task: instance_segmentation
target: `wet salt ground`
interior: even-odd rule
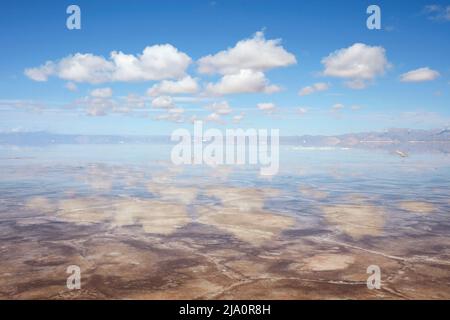
[[[164,148],[157,151],[131,146],[96,146],[87,152],[84,146],[62,146],[51,149],[10,149],[2,151],[0,190],[0,297],[4,299],[38,298],[67,299],[77,298],[200,299],[419,299],[450,299],[450,210],[449,191],[450,163],[447,155],[439,154],[402,159],[377,151],[365,152],[353,150],[301,151],[283,150],[279,175],[270,179],[258,176],[258,168],[221,167],[216,169],[170,166]],[[82,269],[82,290],[69,291],[66,287],[66,267],[75,264]],[[382,273],[382,290],[368,290],[366,284],[368,265],[379,265]]]

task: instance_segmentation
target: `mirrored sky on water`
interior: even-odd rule
[[[385,151],[323,148],[305,150],[282,145],[279,175],[269,178],[260,176],[258,167],[220,166],[216,168],[186,166],[176,167],[166,160],[171,146],[95,145],[63,145],[47,147],[2,147],[0,231],[3,258],[0,267],[3,288],[0,292],[3,297],[67,297],[67,292],[53,284],[64,280],[64,266],[69,263],[80,264],[86,269],[86,290],[77,297],[198,298],[245,298],[254,290],[267,286],[267,279],[279,279],[269,285],[279,287],[269,298],[333,297],[386,298],[449,297],[449,290],[435,283],[444,284],[449,275],[450,253],[449,188],[450,167],[447,154],[414,154],[404,159]],[[377,293],[364,291],[365,271],[369,263],[380,264],[386,274],[386,290]],[[304,296],[305,278],[318,283]],[[295,290],[281,283],[287,279],[298,282]],[[321,286],[337,282],[342,284],[331,291]],[[53,272],[50,282],[38,284],[41,278]],[[235,292],[229,289],[237,282],[246,284]],[[104,281],[114,283],[110,289],[103,288]],[[349,291],[347,285],[354,285],[362,290]],[[145,273],[144,265],[154,271]]]

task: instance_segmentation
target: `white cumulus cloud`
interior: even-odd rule
[[[115,100],[108,97],[104,97],[88,96],[76,101],[76,105],[80,106],[84,109],[86,114],[90,116],[104,116],[113,111],[120,105]]]
[[[30,68],[25,70],[25,75],[31,79],[35,81],[43,82],[48,80],[48,77],[52,75],[56,72],[56,64],[50,61],[47,61],[47,62],[39,67],[35,68]]]
[[[421,82],[430,81],[434,80],[440,76],[439,72],[438,72],[427,67],[423,67],[415,70],[410,71],[401,75],[399,79],[403,82]]]
[[[276,105],[273,103],[258,103],[257,105],[258,109],[268,114],[272,113],[276,108]]]
[[[262,72],[249,69],[244,69],[235,74],[230,74],[223,76],[219,82],[215,83],[209,83],[206,88],[206,92],[209,94],[218,95],[222,95],[242,93],[272,93],[280,91],[279,87],[275,85],[271,85],[268,80]]]
[[[248,69],[256,71],[262,71],[274,68],[288,66],[297,62],[295,56],[284,49],[281,45],[281,39],[266,40],[262,31],[255,33],[253,38],[239,41],[234,47],[219,52],[213,55],[205,56],[198,60],[198,70],[200,73],[211,74],[219,73],[220,74],[236,74],[242,69]]]
[[[113,92],[111,88],[98,88],[91,91],[90,94],[92,97],[101,98],[108,98],[112,96]]]
[[[209,114],[205,119],[206,122],[212,122],[223,123],[222,118],[221,120],[221,115],[217,114],[219,113],[212,112],[214,113]]]
[[[346,83],[349,87],[356,89],[360,89],[367,86],[367,81],[371,81],[378,76],[383,74],[389,66],[384,47],[378,46],[371,46],[361,43],[355,43],[352,46],[338,50],[323,58],[321,62],[324,66],[323,75],[328,76],[349,79]]]
[[[326,83],[316,83],[310,86],[307,86],[303,88],[299,91],[299,95],[301,96],[304,96],[309,95],[316,92],[324,91],[329,89],[329,85]]]
[[[171,96],[160,96],[155,98],[154,98],[151,103],[153,107],[158,108],[163,108],[168,109],[176,107]]]
[[[187,76],[177,81],[165,80],[161,82],[152,86],[147,92],[149,96],[156,96],[164,94],[168,94],[172,95],[177,94],[196,93],[199,88],[198,84],[196,80],[190,76]]]
[[[118,51],[111,52],[109,59],[89,53],[85,54],[81,53],[70,55],[57,61],[48,61],[44,64],[38,67],[26,69],[24,74],[33,80],[38,81],[47,81],[50,76],[54,76],[66,80],[76,82],[98,83],[119,81],[123,82],[134,81],[147,81],[152,80],[175,79],[183,77],[187,68],[192,61],[190,57],[176,48],[169,44],[149,46],[144,49],[142,53],[138,55],[128,54]]]
[[[209,104],[206,108],[213,111],[218,114],[221,115],[226,115],[231,113],[232,111],[231,107],[229,106],[228,102],[224,101],[220,101],[222,102],[215,102],[210,105]]]

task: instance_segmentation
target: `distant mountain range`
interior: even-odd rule
[[[56,134],[40,131],[42,132],[18,132],[0,133],[0,145],[25,145],[34,146],[32,145],[40,146],[58,144],[165,144],[170,143],[170,136],[131,136],[109,135],[86,135],[64,134]]]
[[[429,152],[427,151],[437,152],[450,153],[450,129],[436,130],[424,130],[402,129],[390,129],[382,132],[374,132],[354,133],[332,136],[313,136],[309,135],[294,137],[286,137],[281,140],[283,144],[295,145],[305,147],[318,147],[322,146],[346,148],[379,149],[385,149],[393,151],[410,152]]]
[[[349,148],[382,149],[403,150],[407,152],[410,150],[419,151],[435,150],[441,152],[450,153],[450,129],[432,130],[391,129],[381,132],[376,132],[354,133],[331,136],[314,135],[292,136],[285,136],[280,138],[280,144],[302,147],[328,147]],[[0,145],[14,145],[41,146],[61,144],[168,144],[172,143],[169,136],[131,136],[109,135],[80,135],[56,134],[45,132],[10,132],[6,133],[0,133]]]

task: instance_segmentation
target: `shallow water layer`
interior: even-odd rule
[[[415,154],[402,158],[383,151],[301,149],[282,146],[279,174],[271,178],[260,176],[258,167],[223,166],[215,168],[200,166],[173,166],[170,162],[170,146],[124,145],[62,145],[42,148],[20,147],[0,147],[0,299],[74,299],[78,298],[99,299],[331,299],[450,299],[450,157],[446,154]],[[81,290],[69,290],[66,285],[67,268],[73,264],[81,269]],[[381,269],[381,288],[372,290],[367,288],[367,268],[374,265]]]

